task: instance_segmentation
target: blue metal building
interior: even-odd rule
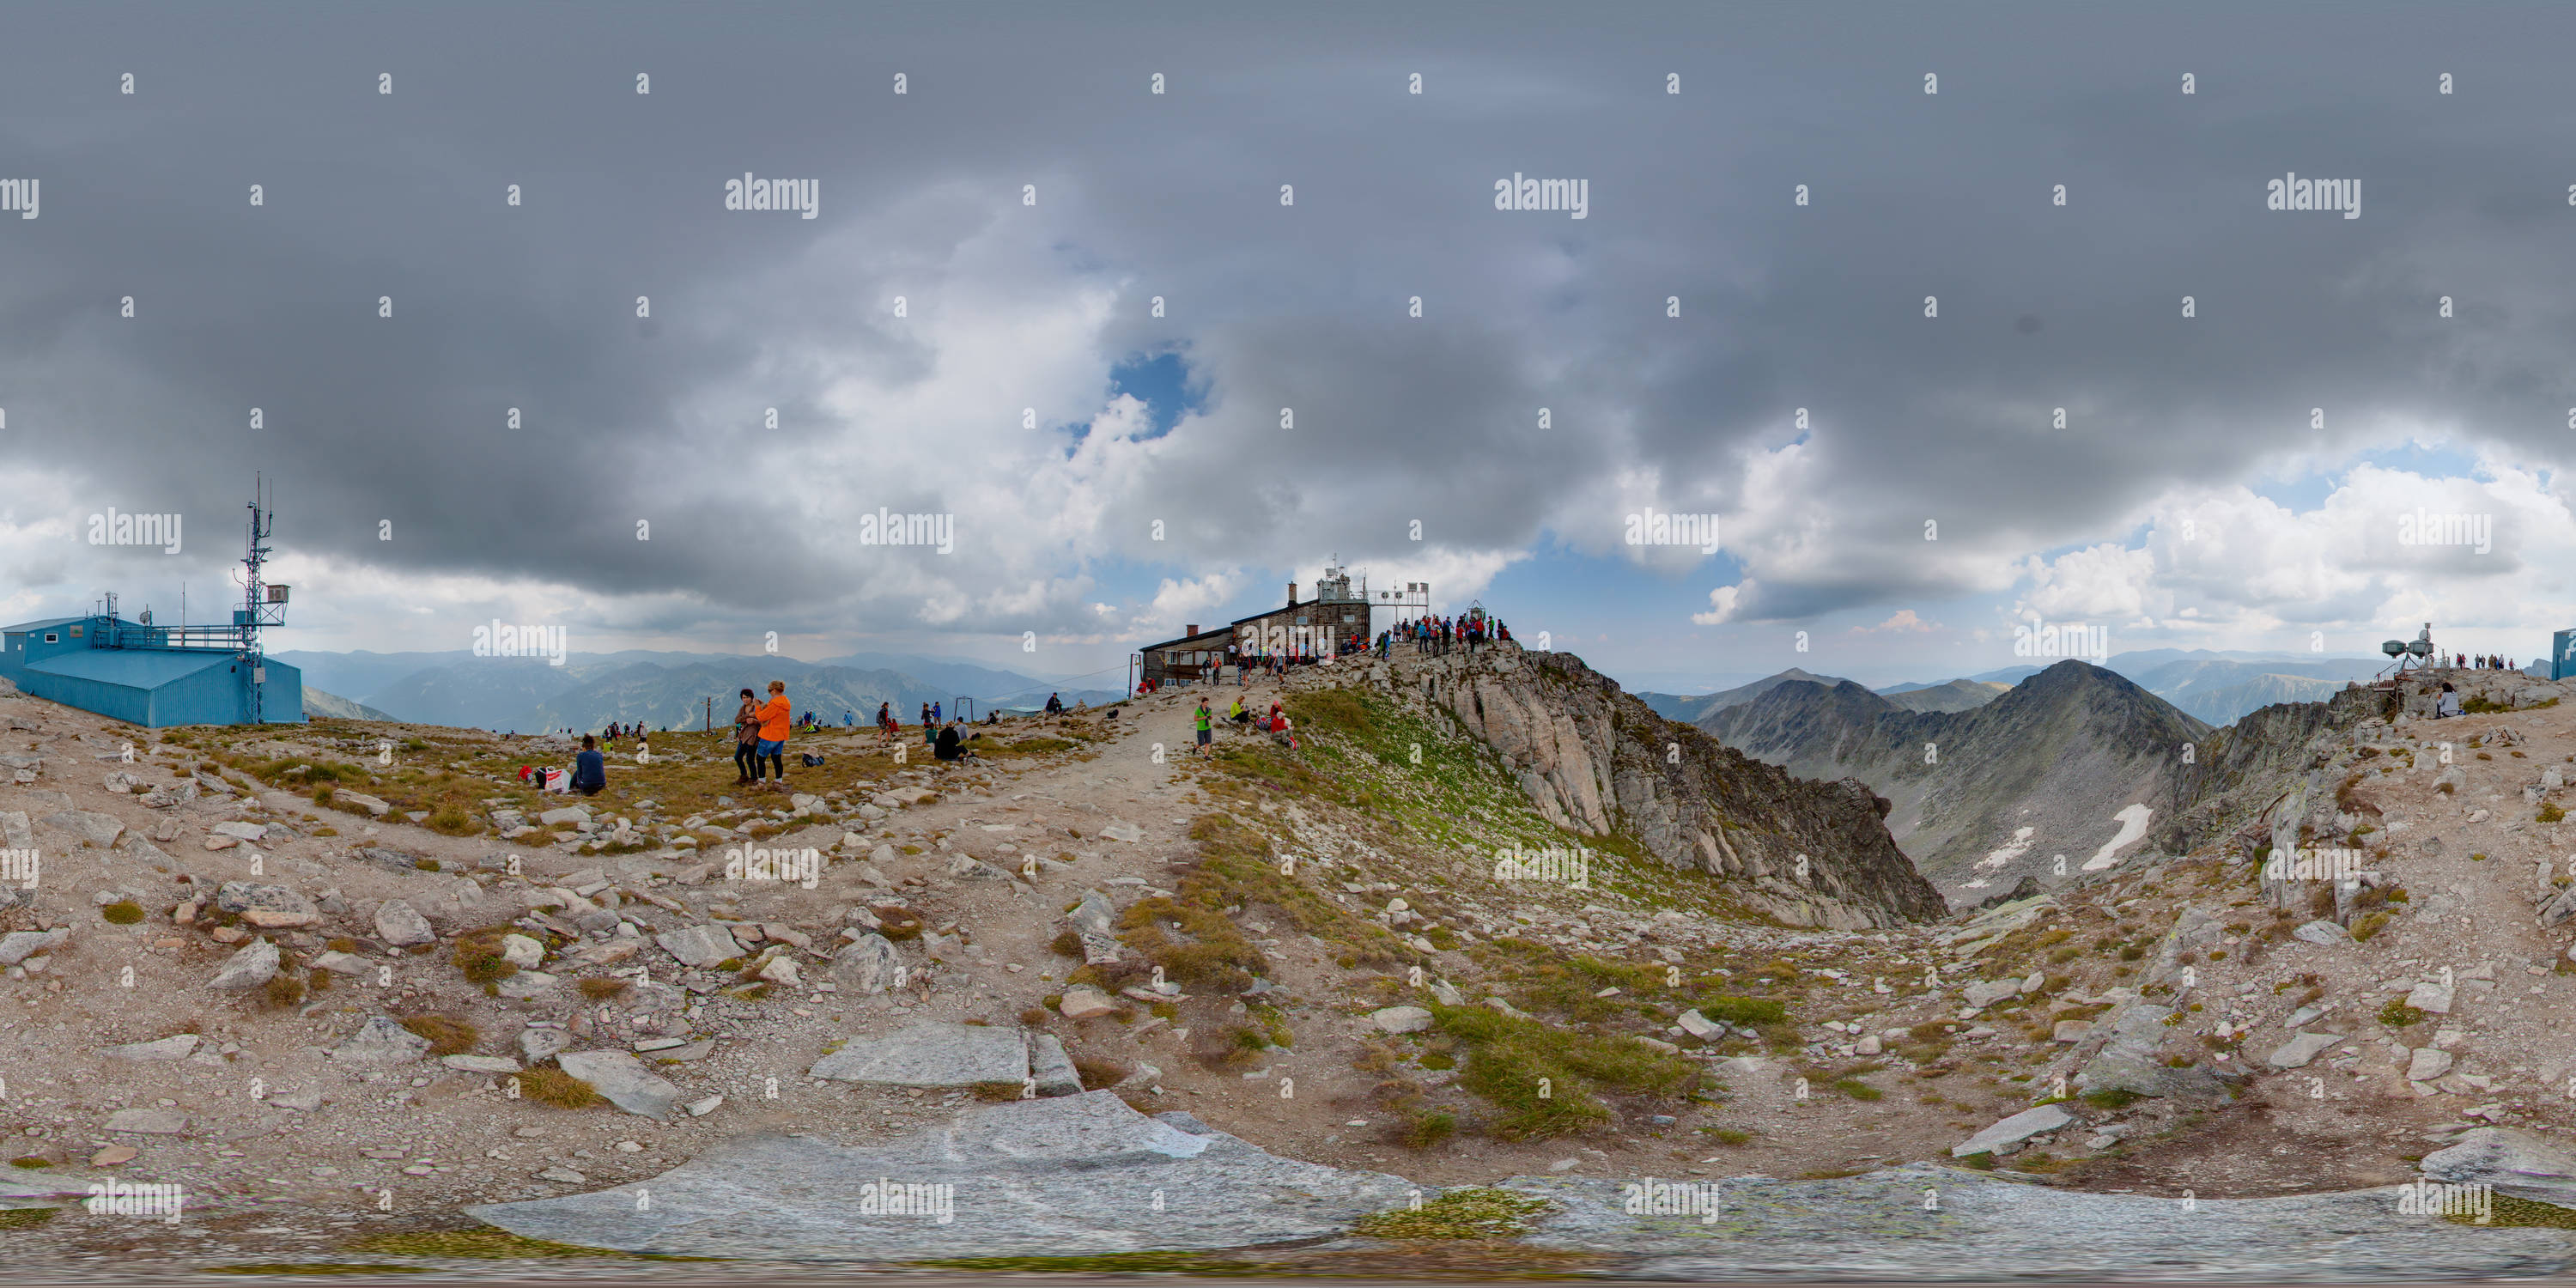
[[[149,728],[181,725],[250,723],[263,714],[267,723],[303,723],[301,677],[298,668],[230,647],[201,646],[193,641],[204,628],[179,629],[126,621],[108,614],[24,623],[0,629],[0,674],[24,693]]]
[[[265,582],[263,572],[274,522],[263,481],[250,510],[243,606],[232,610],[229,625],[155,626],[148,608],[132,623],[118,616],[114,594],[105,597],[104,611],[84,617],[59,618],[0,628],[0,675],[24,693],[152,729],[188,724],[304,723],[300,668],[266,659],[259,639],[262,627],[282,625],[290,588]]]

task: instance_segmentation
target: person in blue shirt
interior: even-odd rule
[[[605,788],[604,756],[596,749],[596,739],[590,735],[583,735],[583,750],[577,753],[571,787],[584,795],[595,795]]]

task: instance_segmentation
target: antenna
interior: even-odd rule
[[[244,608],[236,612],[235,628],[239,661],[247,666],[248,710],[251,724],[264,724],[263,695],[265,680],[264,656],[258,630],[265,625],[281,625],[290,587],[263,585],[262,570],[271,548],[267,543],[273,532],[274,516],[267,504],[263,475],[255,475],[255,499],[247,508],[251,511],[247,553],[243,562],[246,572]]]

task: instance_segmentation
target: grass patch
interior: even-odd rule
[[[938,1259],[907,1263],[915,1266],[1005,1272],[1124,1275],[1158,1274],[1239,1275],[1267,1269],[1258,1263],[1227,1260],[1203,1253],[1152,1251],[1068,1256],[1016,1256]]]
[[[257,1263],[210,1267],[204,1273],[242,1275],[334,1276],[427,1273],[427,1268],[403,1265],[317,1262],[313,1263]]]
[[[430,1014],[405,1018],[399,1022],[404,1029],[429,1041],[431,1046],[428,1054],[433,1058],[469,1052],[479,1039],[479,1030],[470,1023],[447,1015]]]
[[[1457,1125],[1455,1115],[1447,1111],[1417,1111],[1409,1113],[1396,1132],[1397,1141],[1407,1149],[1424,1150],[1435,1148],[1449,1139],[1454,1133]]]
[[[1457,1085],[1503,1111],[1490,1130],[1502,1139],[1541,1139],[1602,1126],[1612,1115],[1594,1089],[1602,1085],[1622,1092],[1673,1095],[1687,1091],[1702,1075],[1696,1064],[1624,1038],[1548,1027],[1480,1007],[1432,1007],[1437,1025],[1465,1048],[1467,1062]]]
[[[29,1229],[39,1227],[51,1221],[62,1209],[55,1207],[33,1207],[0,1210],[0,1230]]]
[[[102,918],[112,924],[128,925],[140,923],[146,917],[143,909],[131,900],[121,900],[99,908]]]
[[[585,977],[578,981],[577,988],[584,998],[594,1001],[601,1001],[621,996],[631,990],[630,980],[595,977]]]
[[[516,974],[519,968],[502,954],[501,940],[505,935],[517,933],[516,928],[507,925],[469,931],[458,936],[451,951],[451,961],[460,968],[468,982],[476,984],[493,984]]]
[[[2141,1098],[2138,1093],[2119,1088],[2105,1088],[2085,1092],[2079,1098],[2089,1105],[2106,1110],[2124,1109]]]
[[[592,1085],[556,1067],[544,1066],[529,1069],[514,1077],[523,1098],[558,1108],[578,1109],[605,1101]]]
[[[2406,1004],[2402,998],[2394,998],[2381,1008],[2377,1017],[2381,1024],[2394,1028],[2404,1028],[2421,1022],[2425,1017],[2425,1012]]]
[[[1401,1208],[1369,1214],[1355,1223],[1352,1233],[1362,1237],[1396,1240],[1516,1238],[1528,1232],[1528,1221],[1550,1205],[1545,1201],[1486,1186],[1448,1191],[1416,1208]]]
[[[371,1255],[505,1260],[593,1258],[630,1259],[634,1254],[526,1238],[495,1228],[485,1227],[464,1230],[399,1232],[365,1236],[343,1246],[346,1251]]]
[[[2549,1203],[2500,1193],[2491,1194],[2491,1219],[2483,1224],[2489,1227],[2576,1229],[2576,1211]],[[2445,1214],[2442,1219],[2457,1224],[2476,1226],[2482,1224],[2472,1213]]]

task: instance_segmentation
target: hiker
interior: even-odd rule
[[[1205,754],[1212,742],[1211,711],[1206,701],[1203,697],[1197,705],[1194,712],[1196,739],[1196,750],[1198,754]]]
[[[1229,722],[1239,725],[1245,724],[1252,718],[1250,713],[1245,707],[1239,695],[1234,701],[1226,717]]]
[[[774,769],[774,780],[761,789],[777,791],[786,789],[783,752],[789,738],[792,709],[786,696],[784,681],[774,680],[769,683],[769,701],[760,708],[759,743],[755,746],[754,766],[756,774],[764,757]]]
[[[931,718],[934,723],[940,723],[944,718],[944,712],[942,704],[934,702],[931,707]]]
[[[2443,682],[2436,710],[2436,719],[2455,717],[2462,714],[2459,698],[2451,682]]]
[[[746,687],[740,690],[740,704],[733,724],[737,745],[734,759],[738,770],[737,786],[753,786],[758,782],[759,770],[756,750],[760,720],[753,688]]]
[[[584,735],[582,741],[583,749],[576,755],[572,783],[573,790],[587,796],[598,794],[606,785],[603,754],[597,750],[597,743],[592,735]]]
[[[940,762],[953,764],[976,758],[971,750],[966,747],[955,723],[951,723],[940,731],[934,743],[934,757]]]
[[[1268,713],[1262,720],[1261,727],[1265,732],[1277,732],[1284,727],[1285,718],[1281,704],[1275,700],[1270,706]]]
[[[1059,694],[1051,692],[1050,696],[1045,705],[1045,711],[1049,716],[1062,715],[1064,708]]]

